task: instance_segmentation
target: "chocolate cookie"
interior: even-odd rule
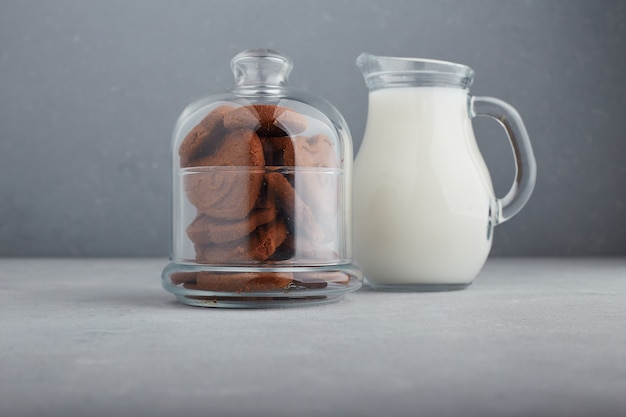
[[[187,228],[187,234],[192,242],[199,244],[222,243],[234,241],[242,238],[254,231],[257,227],[275,220],[276,216],[276,210],[275,206],[270,206],[266,208],[255,209],[244,219],[232,221],[225,221],[213,218],[203,214],[199,214],[191,224]]]
[[[287,136],[280,137],[260,137],[263,148],[266,166],[295,166],[295,158],[293,141],[291,137]]]
[[[232,220],[241,219],[249,214],[255,203],[263,182],[263,168],[264,164],[263,149],[258,136],[250,130],[236,130],[226,136],[218,150],[213,154],[194,160],[195,164],[209,168],[185,175],[184,180],[184,186],[188,199],[202,213],[215,218]]]
[[[339,177],[334,171],[339,165],[335,147],[327,136],[320,134],[312,137],[298,137],[294,139],[295,165],[300,167],[323,168],[319,170],[303,170],[297,174],[295,185],[300,196],[310,207],[318,219],[333,219],[338,212],[339,186]]]
[[[266,104],[256,104],[254,105],[240,107],[226,114],[224,118],[224,126],[228,129],[234,129],[245,128],[254,130],[261,136],[267,136],[272,137],[298,134],[306,130],[307,124],[304,116],[294,111],[284,107]]]
[[[337,168],[339,165],[335,147],[332,141],[325,134],[320,134],[310,137],[299,136],[294,139],[295,166],[312,167]]]
[[[276,208],[276,201],[275,194],[272,190],[268,189],[267,181],[264,180],[262,184],[261,190],[256,200],[254,208],[257,209]]]
[[[196,284],[196,272],[176,272],[171,274],[170,278],[170,282],[174,285],[187,284]]]
[[[301,282],[305,283],[310,282],[312,283],[322,281],[329,283],[341,284],[345,285],[349,283],[350,279],[349,275],[343,272],[337,271],[326,271],[322,272],[301,272],[294,274],[294,279],[296,283]]]
[[[195,160],[197,166],[241,166],[245,167],[252,166],[258,166],[262,167],[265,163],[263,153],[263,147],[257,134],[253,131],[249,129],[238,129],[228,133],[223,140],[221,145],[214,154]]]
[[[198,272],[197,277],[197,288],[203,290],[225,292],[243,292],[266,291],[285,289],[289,288],[292,284],[293,280],[293,274],[289,273],[261,272],[240,273],[212,272]]]
[[[285,215],[293,224],[295,234],[303,233],[315,242],[321,242],[325,240],[325,233],[319,225],[313,213],[307,204],[299,197],[294,188],[284,176],[277,172],[265,173],[265,177],[269,189],[275,193],[277,202],[282,209]]]
[[[275,221],[259,227],[251,234],[239,240],[229,243],[217,245],[207,245],[195,244],[197,262],[202,263],[219,264],[237,262],[259,262],[267,260],[276,250],[280,246],[287,236],[287,229],[285,224],[280,221]]]
[[[224,134],[224,124],[223,126],[224,115],[234,108],[227,105],[223,105],[213,110],[197,125],[190,131],[182,142],[178,150],[181,167],[188,167],[194,165],[194,160],[210,154],[214,152],[220,144]]]

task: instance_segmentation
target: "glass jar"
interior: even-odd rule
[[[230,92],[207,97],[190,104],[176,122],[173,138],[172,216],[173,244],[170,263],[162,272],[162,285],[183,303],[198,306],[223,307],[277,307],[334,301],[361,287],[362,275],[352,262],[351,219],[351,180],[353,155],[350,132],[341,114],[328,101],[306,94],[293,94],[285,84],[293,65],[288,57],[272,50],[258,49],[245,51],[235,56],[231,62],[236,84]]]

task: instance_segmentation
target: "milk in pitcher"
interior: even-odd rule
[[[363,266],[370,283],[376,286],[401,285],[466,286],[477,275],[489,253],[496,209],[496,200],[489,174],[476,144],[468,111],[468,93],[464,88],[430,87],[402,87],[370,91],[368,118],[364,139],[355,164],[354,207],[357,259]]]

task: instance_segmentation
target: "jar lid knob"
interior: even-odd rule
[[[274,50],[268,49],[249,49],[238,54],[231,60],[231,68],[235,77],[236,89],[281,89],[285,87],[287,79],[293,67],[291,59],[287,56]]]

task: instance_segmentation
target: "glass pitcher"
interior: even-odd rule
[[[422,59],[386,57],[363,54],[356,59],[369,89],[368,117],[364,137],[354,166],[354,224],[356,257],[368,281],[374,288],[416,291],[432,291],[460,289],[470,284],[481,270],[491,249],[493,227],[513,217],[527,202],[533,190],[536,177],[536,165],[529,137],[518,113],[511,105],[492,97],[474,97],[468,92],[475,72],[467,66],[448,62]],[[489,173],[475,140],[471,119],[477,116],[487,116],[495,119],[503,126],[512,146],[516,165],[515,181],[504,198],[496,198]]]

